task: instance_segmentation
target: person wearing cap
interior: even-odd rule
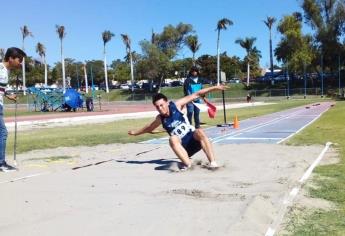
[[[189,74],[188,76],[184,82],[184,95],[186,96],[190,95],[199,91],[203,88],[201,81],[199,77],[199,72],[198,67],[194,66],[189,70]],[[200,103],[200,98],[198,98],[193,101],[187,104],[187,116],[190,123],[191,124],[193,123],[192,120],[194,114],[194,127],[198,129],[199,127],[200,129],[200,109],[193,103]]]
[[[3,60],[0,64],[0,172],[9,172],[17,169],[7,164],[5,160],[6,146],[7,137],[8,133],[4,122],[3,115],[3,101],[5,97],[13,101],[17,100],[16,99],[16,95],[11,95],[6,93],[6,87],[8,83],[9,77],[9,70],[13,69],[17,69],[21,68],[21,64],[23,59],[26,55],[22,50],[18,48],[12,47],[13,48],[8,48],[6,52]]]

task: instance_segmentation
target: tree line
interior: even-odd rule
[[[121,60],[114,60],[108,65],[106,57],[106,47],[115,35],[112,31],[106,30],[101,33],[104,47],[104,59],[81,62],[71,58],[63,58],[63,42],[66,36],[66,30],[64,26],[56,25],[56,33],[60,40],[60,49],[61,61],[51,66],[46,64],[46,47],[39,41],[36,46],[36,51],[41,58],[41,62],[35,61],[31,55],[25,59],[22,72],[13,72],[22,75],[24,85],[31,86],[38,82],[46,84],[57,83],[65,89],[66,86],[85,86],[85,76],[96,85],[103,85],[109,92],[109,80],[115,80],[121,82],[129,81],[148,80],[153,81],[158,84],[162,84],[166,78],[178,78],[186,76],[190,67],[195,65],[201,68],[201,76],[213,81],[219,81],[219,70],[224,71],[228,78],[241,78],[246,80],[246,85],[249,86],[250,80],[261,75],[260,61],[261,52],[255,45],[256,37],[252,36],[237,39],[234,43],[239,45],[247,53],[243,59],[225,52],[219,52],[220,36],[221,31],[230,30],[234,22],[227,18],[223,18],[214,25],[217,32],[217,55],[204,55],[196,56],[202,45],[192,25],[182,22],[176,25],[166,25],[161,32],[152,32],[150,40],[143,40],[139,42],[141,53],[133,51],[129,34],[120,34],[126,50],[126,56]],[[279,21],[270,16],[263,20],[268,30],[268,39],[270,54],[270,63],[269,67],[272,73],[274,68],[281,68],[287,70],[291,73],[300,75],[309,72],[337,72],[344,61],[345,44],[343,40],[345,29],[345,8],[342,0],[303,0],[301,4],[301,11],[282,17]],[[25,39],[33,35],[26,25],[21,28],[22,36],[22,47],[25,51]],[[275,48],[272,47],[272,31],[275,27],[280,35],[280,39]],[[178,54],[185,47],[190,50],[190,56],[182,59],[176,59]],[[303,23],[309,25],[312,30],[311,34],[303,34],[302,29]],[[278,64],[273,63],[274,56]],[[0,56],[5,52],[1,49]]]

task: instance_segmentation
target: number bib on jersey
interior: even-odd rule
[[[174,129],[171,133],[171,135],[175,135],[177,136],[181,139],[189,132],[193,130],[191,126],[188,124],[186,123],[182,123],[180,124],[176,127]]]

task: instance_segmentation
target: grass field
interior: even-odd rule
[[[296,216],[290,215],[291,219],[287,227],[292,235],[345,235],[345,164],[344,160],[345,154],[345,101],[336,102],[336,106],[331,109],[315,122],[293,138],[287,143],[290,145],[299,145],[324,144],[329,141],[336,144],[340,157],[340,163],[317,167],[314,171],[317,175],[311,186],[308,185],[308,192],[311,197],[324,199],[330,201],[336,205],[336,209],[328,210],[312,210],[302,211]]]
[[[141,127],[145,124],[153,119],[140,119],[119,121],[103,124],[81,125],[56,128],[49,128],[38,130],[20,132],[18,138],[17,153],[25,152],[30,150],[52,148],[64,146],[76,146],[81,145],[90,146],[99,144],[120,143],[137,142],[166,135],[164,132],[156,134],[146,134],[141,136],[131,137],[126,134],[129,129],[136,129]],[[227,110],[227,121],[231,122],[236,114],[240,120],[274,112],[310,103],[317,100],[301,99],[303,100],[284,100],[271,105],[246,107],[246,108],[233,109]],[[217,117],[214,119],[209,119],[206,113],[201,113],[201,120],[206,122],[208,126],[218,124],[223,122],[223,112],[219,110]],[[9,154],[13,152],[13,134],[10,132],[8,140],[8,146],[7,150]]]

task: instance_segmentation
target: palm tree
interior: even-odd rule
[[[24,26],[20,28],[22,35],[22,50],[25,51],[25,45],[24,47],[25,38],[29,36],[33,37],[32,31],[31,33],[26,25],[24,25]],[[25,66],[25,58],[23,58],[22,66],[23,82],[23,86],[24,90],[23,94],[26,95],[26,83]]]
[[[133,58],[131,50],[131,41],[128,35],[124,34],[121,34],[123,41],[126,47],[127,54],[129,54],[130,61],[131,75],[131,82],[132,86],[131,87],[133,93],[134,90],[134,75],[133,62]]]
[[[4,59],[5,51],[3,48],[0,48],[0,59],[3,60]]]
[[[104,69],[105,79],[106,93],[109,93],[108,78],[107,70],[106,55],[106,44],[110,41],[113,36],[116,36],[113,33],[108,30],[102,33],[102,37],[104,46]]]
[[[241,37],[234,42],[241,45],[240,46],[246,50],[247,54],[247,86],[249,86],[250,71],[250,67],[251,53],[253,52],[257,53],[259,51],[255,48],[257,47],[253,48],[254,43],[256,40],[255,36],[250,38],[241,39]]]
[[[219,85],[220,81],[220,42],[220,31],[222,30],[226,30],[227,28],[227,26],[233,25],[233,22],[230,20],[226,18],[222,18],[224,19],[219,20],[217,24],[217,29],[218,33],[217,40],[217,85]]]
[[[275,22],[277,20],[273,17],[267,17],[266,21],[264,21],[264,22],[268,28],[269,30],[269,42],[270,58],[270,64],[271,76],[273,76],[273,70],[274,72],[273,65],[273,61],[272,44],[272,37],[271,32],[272,26]]]
[[[195,53],[200,49],[201,45],[202,44],[198,43],[198,39],[197,35],[191,35],[187,37],[185,43],[189,49],[190,49],[193,54],[193,58],[192,56],[193,62],[194,67],[195,65]]]
[[[56,31],[60,40],[60,48],[61,58],[62,72],[63,88],[63,92],[65,92],[66,88],[65,71],[65,66],[63,54],[63,40],[66,34],[65,29],[65,27],[63,26],[56,25]]]
[[[36,51],[40,56],[44,64],[45,73],[43,74],[45,74],[44,79],[44,83],[46,87],[47,85],[47,71],[46,54],[46,49],[44,45],[42,43],[38,42],[36,46]]]
[[[152,28],[151,39],[151,44],[155,45],[156,43],[156,34],[155,34],[153,29]]]
[[[141,55],[137,53],[135,52],[137,51],[132,51],[131,54],[127,53],[127,54],[124,58],[124,60],[128,63],[130,63],[130,56],[132,56],[133,65],[134,65],[141,59]]]
[[[87,95],[88,92],[88,80],[86,67],[86,63],[84,64],[83,65],[84,72],[85,84],[85,91]]]

